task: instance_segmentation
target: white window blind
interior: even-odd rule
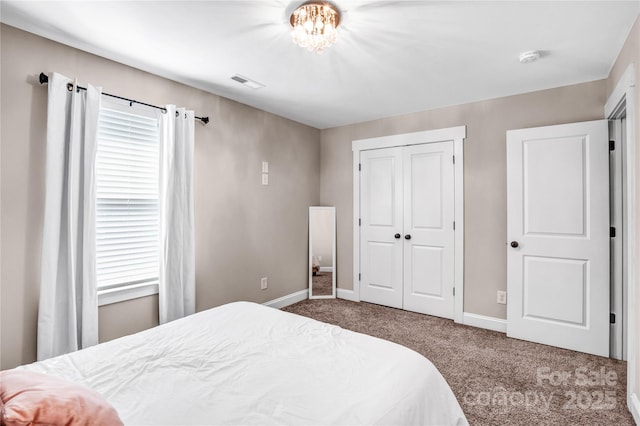
[[[104,304],[148,294],[157,293],[159,272],[159,144],[158,123],[154,115],[145,116],[116,108],[111,109],[103,105],[100,114],[98,128],[96,167],[96,266],[99,303]]]

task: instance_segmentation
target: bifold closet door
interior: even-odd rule
[[[403,216],[403,182],[402,163],[403,159],[402,148],[396,147],[361,152],[361,260],[360,298],[364,301],[402,309],[403,304]]]
[[[406,147],[403,152],[404,196],[404,252],[403,307],[407,310],[453,319],[454,315],[454,185],[453,142],[440,142]]]
[[[360,300],[448,318],[454,317],[453,287],[454,283],[454,187],[453,142],[440,142],[428,144],[372,150],[361,152],[361,216],[360,259],[361,265]]]

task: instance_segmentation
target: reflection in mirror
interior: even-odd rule
[[[309,207],[309,299],[332,298],[336,297],[335,243],[335,207]]]

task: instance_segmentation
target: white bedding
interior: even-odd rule
[[[467,423],[459,404],[444,379],[431,362],[419,354],[400,345],[271,308],[247,302],[237,302],[195,314],[173,322],[80,351],[21,367],[25,369],[59,376],[88,386],[99,392],[115,407],[125,424],[261,424],[333,424],[462,425]]]

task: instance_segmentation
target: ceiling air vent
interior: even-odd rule
[[[231,79],[235,81],[253,89],[259,89],[263,87],[265,87],[265,85],[258,82],[250,79],[246,77],[237,74],[231,77]]]
[[[248,80],[245,79],[237,75],[234,76],[230,78],[242,84],[245,84]]]

